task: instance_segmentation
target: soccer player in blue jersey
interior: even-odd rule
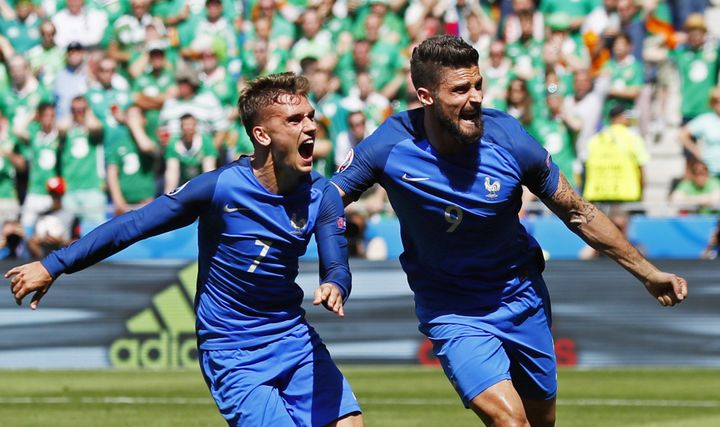
[[[34,309],[59,274],[77,272],[144,238],[188,225],[199,219],[199,268],[195,309],[201,370],[220,411],[231,426],[363,426],[363,420],[357,400],[314,329],[306,322],[301,304],[304,293],[294,281],[298,272],[298,258],[304,253],[313,232],[318,243],[321,285],[316,290],[314,302],[343,317],[343,304],[351,289],[342,201],[336,189],[312,169],[312,155],[316,132],[315,113],[306,96],[309,81],[289,73],[263,77],[248,83],[238,102],[241,118],[255,148],[254,156],[243,157],[218,170],[205,173],[138,210],[113,219],[67,247],[52,253],[41,261],[10,269],[5,276],[11,278],[11,288],[18,305],[27,294],[34,293],[30,306]]]
[[[545,264],[538,244],[525,230],[518,219],[523,184],[539,197],[567,226],[592,246],[613,258],[643,283],[648,291],[664,306],[672,306],[687,297],[687,282],[678,276],[658,270],[633,248],[602,212],[575,193],[543,147],[528,134],[517,120],[499,111],[482,108],[482,78],[475,49],[457,37],[443,36],[427,39],[412,51],[411,78],[423,107],[394,115],[350,153],[332,181],[341,190],[345,203],[350,203],[377,181],[384,187],[400,222],[404,252],[399,258],[414,294],[421,332],[428,336],[447,375],[466,407],[472,408],[486,424],[496,426],[553,426],[555,421],[556,373],[548,292],[541,274]]]

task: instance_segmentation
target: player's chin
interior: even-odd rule
[[[296,166],[296,170],[300,173],[303,174],[308,174],[312,172],[313,168],[313,166],[312,159],[309,160],[301,158],[299,162]]]

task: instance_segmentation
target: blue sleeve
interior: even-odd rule
[[[318,249],[320,268],[320,283],[334,283],[341,291],[344,303],[348,299],[351,289],[351,275],[348,263],[348,252],[347,241],[345,237],[346,222],[345,221],[343,203],[337,190],[334,186],[327,182],[324,189],[322,201],[320,205],[315,233]]]
[[[149,204],[137,210],[126,213],[98,227],[85,236],[68,246],[53,252],[43,259],[42,263],[54,279],[61,274],[77,272],[94,264],[118,252],[140,240],[186,226],[194,222],[210,205],[217,180],[217,173],[207,173],[194,179],[170,193],[159,197]]]
[[[519,166],[521,173],[521,183],[527,187],[530,191],[541,199],[552,197],[556,192],[559,180],[560,171],[557,165],[553,163],[550,155],[540,143],[528,133],[518,120],[503,112],[487,109],[488,114],[496,117],[500,129],[492,129],[499,132],[501,137],[494,139],[501,145],[506,145],[513,154]]]
[[[347,157],[331,181],[353,200],[357,200],[363,192],[379,181],[390,152],[395,145],[403,140],[424,138],[424,132],[422,126],[422,109],[411,110],[394,115],[384,122],[381,126],[349,152]]]
[[[553,162],[550,154],[544,149],[542,145],[523,129],[523,142],[517,146],[517,159],[522,171],[522,184],[526,186],[530,191],[541,199],[552,197],[555,193],[558,187],[560,171],[557,165]]]

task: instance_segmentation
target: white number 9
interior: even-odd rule
[[[446,207],[444,214],[444,217],[447,222],[451,224],[449,228],[445,231],[448,233],[451,233],[455,231],[462,221],[463,217],[463,210],[456,206],[451,205]]]

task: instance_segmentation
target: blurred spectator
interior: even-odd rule
[[[352,30],[352,25],[353,21],[349,14],[347,2],[343,0],[318,0],[313,3],[317,9],[323,23],[323,29],[328,30],[331,34],[337,55],[342,55],[351,49],[353,39]]]
[[[706,247],[703,251],[700,256],[703,259],[717,259],[720,243],[720,220],[712,231],[709,237]]]
[[[683,28],[687,33],[687,43],[670,52],[671,57],[674,61],[680,74],[681,112],[684,124],[701,114],[710,111],[707,101],[707,95],[717,83],[718,65],[718,44],[713,40],[706,38],[706,27],[703,16],[698,14],[691,14],[685,22]]]
[[[347,114],[348,129],[340,133],[336,140],[334,159],[335,163],[335,169],[340,167],[348,157],[351,150],[366,137],[370,134],[367,128],[366,119],[364,113],[361,111],[354,111]]]
[[[165,152],[166,167],[165,172],[165,193],[169,192],[198,175],[216,169],[218,152],[213,143],[211,135],[198,132],[197,120],[190,114],[185,114],[180,118],[181,131],[179,136],[170,139]]]
[[[356,75],[359,71],[366,71],[370,73],[375,90],[380,91],[396,78],[402,79],[402,70],[407,66],[407,58],[398,44],[390,42],[380,36],[382,18],[376,14],[369,14],[365,19],[365,38],[357,39],[351,52],[339,59],[335,72],[339,76],[342,90],[344,94],[349,94],[349,89],[355,85]]]
[[[146,33],[149,27],[154,27],[154,29],[160,29],[160,34],[164,34],[165,30],[162,24],[158,18],[154,18],[149,12],[150,4],[150,0],[131,0],[130,5],[130,14],[126,14],[122,16],[113,23],[112,36],[107,50],[108,56],[123,66],[127,65],[131,60],[134,54],[145,51]]]
[[[186,114],[190,114],[197,119],[200,132],[213,135],[213,145],[220,148],[229,127],[229,123],[224,110],[216,96],[211,92],[199,90],[200,82],[198,75],[190,68],[186,66],[178,69],[176,74],[177,96],[169,99],[164,103],[160,112],[159,121],[161,131],[166,131],[169,136],[180,136],[180,118]],[[161,144],[166,144],[167,140],[163,141],[161,136]]]
[[[23,227],[32,227],[35,223],[39,214],[51,208],[52,200],[48,192],[46,184],[50,178],[58,176],[58,161],[59,135],[56,123],[55,105],[48,103],[41,103],[37,109],[37,118],[29,123],[16,123],[14,127],[15,136],[24,144],[24,153],[29,162],[29,180],[27,194],[23,203],[21,220]]]
[[[242,72],[242,76],[243,80],[250,80],[256,77],[281,72],[285,70],[289,57],[288,51],[279,47],[271,48],[271,44],[267,40],[258,38],[249,43],[244,58]]]
[[[357,257],[364,258],[366,253],[365,246],[366,216],[358,212],[351,211],[346,214],[347,221],[345,235],[348,242],[348,255],[351,257]]]
[[[303,73],[309,78],[310,86],[309,98],[316,110],[315,117],[318,127],[313,153],[313,168],[324,176],[331,177],[335,170],[334,154],[335,150],[334,145],[342,132],[347,128],[346,119],[346,110],[341,106],[342,98],[336,91],[339,86],[338,79],[331,74],[328,69],[324,68],[316,58],[304,58],[301,62]]]
[[[24,54],[29,50],[40,42],[38,29],[40,25],[40,20],[35,11],[31,0],[15,0],[15,18],[10,20],[0,20],[0,33],[5,34],[11,43],[16,53],[20,54]]]
[[[64,208],[76,215],[81,219],[97,224],[104,222],[106,218],[105,210],[108,201],[103,190],[104,162],[98,158],[98,147],[103,141],[103,129],[102,124],[94,114],[84,96],[77,96],[71,102],[71,116],[59,122],[58,126],[60,134],[60,174],[65,182],[65,193],[62,200]]]
[[[52,201],[49,209],[41,213],[34,225],[33,233],[27,244],[28,251],[33,259],[42,259],[52,251],[68,245],[79,237],[79,221],[73,212],[63,207],[62,200],[65,190],[65,183],[62,177],[52,177],[47,182],[46,187]]]
[[[17,219],[9,219],[2,222],[2,227],[0,231],[0,260],[11,260],[24,259],[28,258],[25,240],[25,233],[23,227]]]
[[[368,0],[368,7],[359,11],[356,17],[353,29],[353,34],[356,39],[367,39],[373,42],[380,40],[395,46],[406,46],[410,41],[410,36],[403,21],[389,6],[389,0]],[[437,5],[444,8],[437,11],[437,17],[444,13],[449,2],[438,2]],[[376,17],[367,19],[372,16]]]
[[[392,107],[389,100],[386,97],[375,91],[373,82],[369,71],[359,71],[356,76],[356,85],[350,89],[348,96],[342,100],[341,105],[346,111],[363,111],[368,122],[368,127],[372,132],[392,114]]]
[[[6,91],[9,85],[8,70],[6,65],[11,57],[15,56],[14,50],[11,45],[9,41],[0,33],[0,91]]]
[[[617,105],[622,105],[624,109],[632,112],[636,112],[635,107],[636,100],[638,99],[643,83],[643,64],[631,55],[632,45],[630,38],[627,34],[622,32],[614,38],[612,49],[613,53],[613,58],[606,63],[602,71],[602,78],[608,79],[608,91],[606,100],[604,104],[604,113],[603,117],[606,122],[609,120],[609,111]]]
[[[617,10],[620,21],[620,32],[628,34],[632,45],[632,54],[638,60],[642,60],[644,44],[647,33],[646,24],[646,17],[644,12],[639,6],[637,0],[618,0]]]
[[[12,136],[7,118],[0,116],[0,223],[17,219],[20,212],[19,200],[15,182],[17,170],[24,171],[26,167],[26,162],[24,157],[20,154],[18,145]]]
[[[125,121],[125,114],[119,111],[114,113],[114,117],[121,124],[116,129],[116,137],[111,145],[107,149],[106,155],[107,173],[107,184],[115,215],[121,215],[129,210],[138,208],[148,203],[154,199],[156,192],[155,159],[153,154],[144,152],[139,149],[138,145],[124,125]]]
[[[720,88],[715,88],[710,95],[710,99],[711,111],[700,115],[693,119],[680,129],[680,140],[687,155],[692,159],[700,160],[708,166],[711,176],[720,177]]]
[[[596,1],[592,0],[575,0],[571,1],[563,0],[541,0],[539,9],[543,14],[546,19],[552,15],[564,14],[568,17],[569,29],[572,33],[577,33],[581,27],[585,19],[592,11],[596,5]]]
[[[477,12],[469,12],[465,18],[467,31],[463,31],[468,34],[464,35],[465,40],[479,52],[481,62],[487,62],[489,54],[490,46],[497,31],[495,26],[489,18],[484,14]]]
[[[52,18],[52,22],[57,30],[55,37],[55,43],[62,48],[66,48],[72,41],[88,48],[93,48],[99,45],[103,38],[104,32],[109,23],[106,14],[101,10],[85,7],[85,0],[66,0],[66,8],[58,11]]]
[[[237,57],[238,53],[237,38],[232,22],[223,15],[224,7],[221,0],[205,0],[206,15],[198,17],[193,29],[193,39],[186,45],[182,44],[181,54],[184,58],[193,60],[199,59],[202,53],[211,50],[219,56],[219,60],[224,63],[229,59]]]
[[[566,122],[575,135],[575,145],[577,153],[577,157],[584,162],[587,158],[587,144],[589,140],[598,130],[600,123],[603,103],[603,99],[599,92],[595,89],[593,80],[588,70],[579,70],[575,72],[573,80],[573,93],[565,97],[563,109],[567,113]]]
[[[301,37],[294,44],[290,52],[290,57],[291,61],[288,66],[290,70],[297,72],[301,70],[300,65],[300,61],[305,58],[313,58],[318,60],[320,67],[327,69],[333,69],[337,62],[337,55],[333,45],[332,35],[329,30],[322,29],[322,22],[317,8],[310,7],[303,12],[300,18]]]
[[[545,21],[550,31],[546,43],[550,45],[556,52],[558,59],[557,63],[572,71],[587,68],[590,64],[590,57],[586,47],[579,36],[574,36],[572,21],[569,16],[563,13],[557,13],[548,16]]]
[[[504,41],[509,44],[518,40],[521,36],[522,31],[519,16],[524,15],[531,17],[531,34],[534,39],[541,41],[545,39],[545,30],[543,14],[536,10],[536,6],[534,0],[512,0],[512,13],[505,16],[503,35],[504,33]]]
[[[58,71],[54,82],[53,91],[56,99],[57,117],[61,121],[70,115],[70,105],[73,99],[79,95],[84,95],[87,90],[89,85],[88,68],[85,62],[86,52],[83,46],[76,42],[72,42],[67,46],[65,67]]]
[[[694,14],[703,14],[708,4],[708,0],[667,0],[672,10],[673,22],[674,28],[681,28],[686,21],[688,17]]]
[[[686,177],[679,182],[670,195],[670,202],[679,207],[682,212],[693,212],[706,214],[711,213],[717,213],[720,209],[720,179],[716,177],[710,177],[707,166],[703,162],[696,160],[692,160],[688,162]]]
[[[568,115],[563,108],[563,98],[557,86],[549,86],[544,97],[547,107],[548,115],[534,119],[530,128],[530,133],[539,141],[552,157],[555,162],[573,187],[577,187],[577,181],[576,177],[579,171],[575,169],[576,156],[575,149],[569,128],[566,122]]]
[[[133,106],[127,110],[127,124],[140,150],[145,153],[155,153],[160,147],[156,140],[159,124],[160,111],[166,101],[175,96],[177,90],[175,77],[171,67],[166,58],[167,43],[160,39],[146,45],[148,66],[135,79],[132,86]]]
[[[543,41],[533,38],[533,16],[528,13],[520,13],[518,18],[520,29],[520,35],[517,40],[507,45],[506,50],[507,57],[512,61],[514,74],[523,79],[528,80],[542,72],[545,68],[543,60]]]
[[[32,74],[27,60],[22,55],[16,55],[8,60],[8,66],[10,77],[10,87],[9,93],[5,96],[0,97],[0,111],[7,118],[14,129],[16,123],[27,123],[34,117],[38,105],[42,102],[48,102],[52,100],[52,96],[43,84],[38,81]]]
[[[205,49],[200,55],[201,70],[198,77],[201,82],[201,91],[211,92],[218,100],[222,107],[224,115],[229,124],[228,138],[216,139],[218,154],[219,164],[224,164],[234,158],[237,151],[244,153],[248,151],[252,152],[252,144],[248,141],[240,141],[239,137],[244,131],[239,121],[239,116],[237,108],[238,90],[237,82],[220,62],[218,52],[212,49]]]
[[[507,106],[507,94],[510,81],[510,61],[504,56],[505,45],[502,41],[496,40],[491,43],[489,49],[489,62],[482,68],[484,77],[483,84],[483,107],[505,110]]]
[[[256,22],[263,18],[267,24],[267,33],[265,41],[269,43],[271,41],[277,45],[271,46],[269,50],[273,52],[276,47],[288,51],[296,38],[296,30],[293,22],[295,18],[289,19],[283,15],[281,10],[286,5],[280,3],[275,0],[257,0],[253,7],[248,9],[250,22]],[[256,24],[247,29],[246,36],[248,40],[254,40],[258,37]]]
[[[94,115],[100,120],[104,127],[114,127],[118,123],[113,119],[112,110],[120,108],[125,111],[131,104],[132,100],[127,81],[117,73],[117,63],[112,59],[108,57],[104,57],[98,62],[97,75],[96,81],[91,84],[86,96]]]
[[[507,104],[507,113],[519,120],[526,128],[531,125],[533,118],[532,105],[533,107],[533,100],[529,93],[527,81],[521,78],[513,78],[509,83],[508,87]]]
[[[48,87],[53,87],[55,78],[57,74],[65,65],[65,58],[66,50],[56,45],[54,39],[56,31],[54,25],[51,21],[43,21],[40,25],[39,29],[40,33],[40,43],[32,48],[27,53],[27,57],[33,73]]]
[[[602,4],[595,7],[586,18],[583,23],[581,30],[584,36],[591,34],[601,40],[604,46],[611,47],[613,38],[620,32],[620,20],[617,9],[618,4],[618,0],[602,0]]]
[[[643,166],[650,160],[643,138],[629,128],[630,122],[627,111],[623,105],[618,104],[610,112],[610,124],[588,141],[588,154],[585,169],[585,180],[583,192],[583,197],[587,200],[593,202],[635,202],[641,200],[643,189]]]
[[[88,91],[86,97],[93,114],[102,125],[103,143],[103,151],[105,155],[110,153],[117,141],[131,138],[129,131],[125,124],[126,117],[125,112],[132,103],[131,94],[124,79],[116,73],[117,69],[117,63],[109,57],[104,57],[98,62],[97,78]]]

